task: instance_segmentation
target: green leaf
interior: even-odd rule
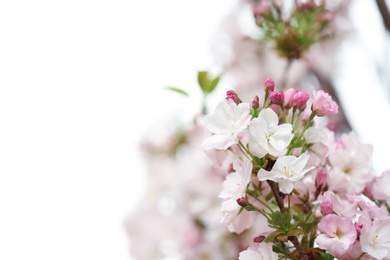
[[[284,234],[280,231],[276,230],[274,231],[267,236],[264,241],[264,242],[268,242],[267,243],[272,241],[278,236]]]
[[[178,93],[180,94],[188,97],[189,95],[187,92],[181,89],[174,87],[166,87],[167,89]]]
[[[199,71],[198,74],[198,83],[201,89],[205,95],[209,94],[210,93],[215,89],[219,82],[220,78],[220,76],[213,78],[210,76],[208,71]]]

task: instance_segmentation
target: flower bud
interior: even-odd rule
[[[236,200],[237,204],[241,206],[242,207],[246,207],[247,205],[246,201],[244,197],[240,197],[242,198],[239,198]]]
[[[283,92],[280,92],[274,91],[270,93],[269,96],[271,103],[271,104],[282,105],[283,105],[283,102],[284,96]]]
[[[321,206],[321,213],[324,215],[332,214],[333,212],[333,205],[331,201],[327,199],[322,202],[320,208]]]
[[[293,107],[298,108],[296,109],[303,110],[306,106],[306,104],[310,97],[309,94],[304,91],[298,91],[293,95],[291,103]]]
[[[227,100],[231,99],[232,100],[237,104],[239,103],[239,99],[238,96],[235,91],[231,90],[228,90],[226,94],[226,98]]]
[[[253,241],[255,243],[260,243],[264,241],[265,237],[263,236],[258,236],[254,238]]]
[[[274,91],[275,84],[273,80],[274,79],[268,78],[267,78],[264,83],[265,89],[268,89],[270,91]]]
[[[283,105],[286,109],[288,109],[292,107],[292,99],[294,95],[298,90],[291,88],[283,92],[283,98],[284,96]]]
[[[331,96],[327,93],[322,90],[318,90],[313,92],[314,100],[311,109],[317,116],[325,116],[334,114],[338,113],[338,105],[333,101]]]
[[[254,109],[258,109],[260,105],[259,104],[259,97],[257,96],[255,96],[252,102],[252,108]]]
[[[362,230],[364,225],[360,223],[356,223],[358,224],[355,224],[355,228],[358,236],[360,236],[361,232],[361,230]]]

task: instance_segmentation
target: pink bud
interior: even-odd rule
[[[257,109],[258,109],[260,105],[259,104],[259,97],[257,96],[255,96],[252,102],[252,108]]]
[[[260,243],[264,241],[265,237],[263,236],[257,236],[259,237],[255,237],[253,240],[254,243]]]
[[[242,207],[248,206],[247,205],[247,204],[244,197],[240,197],[242,198],[239,198],[236,200],[237,204],[241,206]]]
[[[269,90],[270,91],[274,91],[275,84],[273,80],[274,79],[268,78],[267,78],[264,83],[265,88]]]
[[[232,100],[237,104],[239,103],[239,99],[236,93],[237,92],[235,92],[232,90],[228,90],[226,94],[226,98],[227,100],[231,99]]]
[[[331,201],[327,199],[322,202],[320,208],[321,206],[321,212],[323,215],[327,215],[332,213],[333,211],[333,205]]]
[[[357,223],[355,226],[356,232],[357,230],[357,234],[359,237],[361,233],[361,229],[362,230],[364,225],[360,223]]]
[[[291,103],[293,107],[294,107],[301,110],[305,108],[306,106],[306,104],[310,97],[309,94],[304,91],[297,91],[293,96],[292,101]]]
[[[292,106],[292,100],[294,95],[298,90],[291,88],[289,89],[285,91],[284,91],[283,95],[284,97],[284,101],[283,106],[287,109],[291,108]]]
[[[270,101],[271,99],[271,104],[282,105],[283,105],[283,102],[284,96],[283,92],[280,92],[274,91],[269,94]]]
[[[314,98],[314,100],[311,108],[314,113],[318,116],[325,116],[334,114],[338,113],[338,105],[333,101],[331,96],[327,93],[322,90],[318,90],[313,92]]]

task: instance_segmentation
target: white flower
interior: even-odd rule
[[[276,260],[278,259],[278,255],[274,252],[272,250],[272,245],[267,243],[258,243],[260,244],[256,247],[255,245],[251,245],[247,250],[240,252],[238,260]]]
[[[237,199],[245,196],[246,189],[251,179],[252,167],[252,162],[248,160],[244,161],[237,161],[233,162],[233,169],[236,171],[227,175],[225,180],[223,184],[223,188],[219,196],[221,198],[225,200],[222,204],[222,211],[233,211],[238,208],[240,208],[236,201]]]
[[[264,156],[268,153],[273,156],[277,157],[285,154],[287,150],[287,147],[290,143],[293,137],[292,129],[292,125],[288,123],[278,125],[279,122],[277,114],[270,108],[268,108],[260,111],[258,118],[253,119],[250,124],[249,128],[251,136],[251,140],[249,142],[249,148],[251,152],[255,155],[260,158]]]
[[[384,219],[380,219],[376,218],[372,221],[368,217],[364,216],[365,220],[362,221],[363,224],[363,228],[361,232],[360,239],[362,251],[365,252],[371,256],[375,257],[375,259],[390,259],[390,219],[388,218]]]
[[[305,153],[299,157],[293,156],[282,156],[277,159],[271,171],[267,171],[263,169],[260,169],[257,176],[260,181],[271,180],[279,183],[279,187],[280,191],[286,194],[290,193],[293,189],[294,186],[293,183],[303,178],[305,174],[314,167],[304,169],[310,156]]]
[[[251,119],[250,111],[250,107],[249,103],[241,103],[237,105],[233,100],[226,100],[219,104],[213,113],[205,116],[204,120],[204,124],[207,130],[214,134],[205,139],[202,145],[205,150],[213,149],[226,150],[230,145],[237,144],[239,140],[238,136],[248,125]]]
[[[304,136],[306,143],[311,144],[310,148],[308,150],[310,157],[308,164],[308,166],[316,166],[325,164],[328,153],[328,148],[326,144],[325,144],[328,140],[326,133],[323,129],[317,128],[315,127],[311,127],[305,131]]]

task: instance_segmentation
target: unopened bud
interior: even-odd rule
[[[287,109],[291,108],[292,106],[292,100],[295,93],[297,93],[298,90],[294,89],[295,88],[291,88],[283,92],[284,99],[283,102],[283,106]]]
[[[254,238],[253,241],[255,243],[260,243],[264,241],[265,237],[263,236],[258,236]]]
[[[359,223],[358,222],[355,226],[356,232],[357,230],[357,235],[360,236],[361,232],[361,231],[363,228],[363,224]]]
[[[254,109],[258,109],[260,105],[259,104],[259,97],[257,96],[255,96],[252,102],[252,108]]]
[[[227,100],[231,99],[232,100],[237,104],[239,103],[239,99],[238,96],[235,91],[231,90],[228,90],[226,94],[226,98]]]
[[[269,90],[270,91],[274,91],[275,84],[273,80],[274,79],[268,78],[267,78],[264,83],[265,88]]]
[[[333,212],[333,205],[331,201],[327,199],[322,202],[320,208],[321,206],[321,213],[324,215],[332,214]]]
[[[239,198],[236,200],[237,204],[241,206],[242,207],[246,207],[247,205],[246,201],[244,197],[240,197],[242,198]]]
[[[309,94],[304,91],[298,91],[293,95],[292,102],[292,106],[300,110],[303,110],[306,106],[306,104],[310,97]]]
[[[280,92],[274,91],[270,93],[269,96],[271,103],[271,104],[282,105],[283,105],[283,102],[284,96],[283,92]]]

